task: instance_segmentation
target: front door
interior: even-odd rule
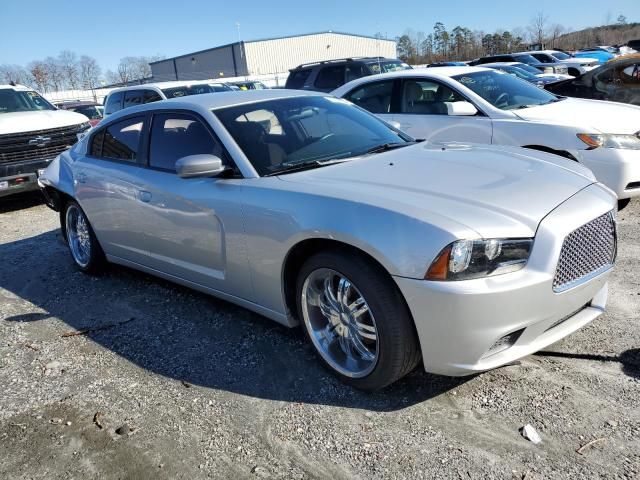
[[[403,79],[397,99],[394,103],[392,119],[401,126],[399,128],[415,138],[425,139],[433,143],[450,142],[456,142],[490,144],[492,140],[492,123],[491,119],[481,114],[473,116],[458,116],[448,115],[447,103],[465,101],[465,98],[448,86],[433,80],[420,78]]]

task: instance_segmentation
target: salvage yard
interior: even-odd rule
[[[368,395],[343,385],[323,369],[300,331],[290,330],[231,304],[122,267],[111,267],[107,274],[93,278],[76,271],[60,235],[58,215],[39,202],[38,195],[21,195],[1,200],[0,211],[0,479],[117,478],[591,478],[640,478],[640,199],[619,214],[619,260],[611,281],[607,314],[561,342],[516,364],[477,376],[459,379],[429,375],[419,369],[382,392]],[[537,446],[522,437],[518,429],[530,423],[543,438]]]

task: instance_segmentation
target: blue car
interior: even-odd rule
[[[602,47],[594,47],[592,48],[588,48],[582,49],[574,53],[573,56],[579,58],[594,58],[598,60],[602,64],[616,57],[615,55],[606,49]]]

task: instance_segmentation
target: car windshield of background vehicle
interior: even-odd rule
[[[18,91],[11,89],[0,89],[0,113],[8,113],[30,111],[55,110],[57,109],[42,97],[34,91]]]
[[[536,65],[542,63],[537,59],[531,55],[527,54],[523,54],[525,55],[519,55],[514,57],[518,60],[517,61],[525,63],[529,65]]]
[[[563,52],[553,52],[552,56],[559,60],[563,60],[570,59],[571,57],[571,56]]]
[[[275,174],[306,164],[321,166],[325,162],[359,156],[378,146],[403,144],[411,142],[411,138],[388,127],[384,122],[346,101],[329,97],[309,96],[265,101],[220,109],[213,111],[261,176]]]
[[[91,120],[97,120],[103,117],[102,113],[94,106],[82,106],[80,107],[76,107],[71,110],[86,116]]]
[[[538,68],[528,65],[524,63],[520,63],[516,65],[513,66],[519,68],[528,72],[534,75],[538,75],[542,73]]]
[[[454,76],[453,78],[483,98],[494,106],[503,110],[510,110],[543,105],[555,102],[561,99],[527,82],[521,80],[511,75],[495,71],[483,71]]]
[[[165,95],[168,99],[181,97],[185,96],[202,94],[209,93],[214,93],[215,91],[212,87],[207,84],[202,84],[200,85],[193,85],[178,87],[163,89],[162,90]]]
[[[412,69],[409,65],[403,62],[396,61],[390,62],[373,62],[368,64],[369,67],[374,74],[383,73],[387,73],[396,71]]]

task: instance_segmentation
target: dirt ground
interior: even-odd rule
[[[611,282],[608,313],[567,339],[517,364],[470,378],[454,379],[429,375],[419,370],[382,392],[367,395],[344,386],[322,369],[299,331],[290,330],[233,305],[125,268],[113,267],[104,277],[92,278],[77,272],[60,237],[57,214],[40,203],[35,195],[0,200],[0,479],[20,479],[311,478],[640,478],[640,201],[635,201],[619,215],[619,261]],[[518,429],[530,423],[543,439],[538,446],[522,438]]]

